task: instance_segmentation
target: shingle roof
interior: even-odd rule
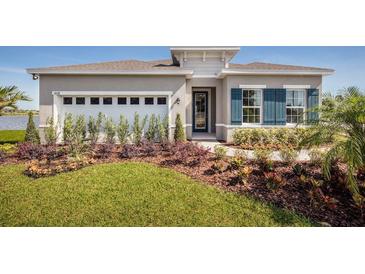
[[[144,61],[136,60],[126,60],[105,62],[86,64],[59,66],[39,68],[32,68],[32,70],[36,70],[59,71],[66,71],[64,72],[71,71],[126,71],[163,70],[175,70],[181,68],[173,64],[171,60],[167,59],[167,60]]]
[[[316,67],[300,66],[289,65],[277,64],[258,62],[252,62],[254,63],[242,64],[235,64],[231,63],[229,66],[230,69],[254,70],[273,70],[278,71],[282,70],[289,71],[316,71],[331,72],[335,71],[333,69],[321,68]]]

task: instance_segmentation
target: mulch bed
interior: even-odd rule
[[[299,176],[295,175],[292,169],[292,165],[285,164],[280,162],[274,162],[273,167],[274,172],[284,178],[284,183],[275,189],[269,188],[262,168],[254,161],[247,161],[244,165],[253,167],[253,171],[247,184],[243,184],[237,180],[237,170],[230,170],[227,159],[219,161],[224,168],[221,173],[214,172],[211,167],[215,161],[214,155],[210,153],[196,161],[193,156],[183,162],[179,161],[176,156],[166,151],[161,151],[151,156],[131,157],[120,159],[121,146],[114,146],[111,152],[101,157],[94,153],[90,154],[88,157],[93,159],[93,164],[102,163],[133,161],[146,162],[173,169],[206,184],[243,195],[247,195],[272,204],[276,206],[297,212],[315,221],[324,225],[337,226],[365,226],[365,222],[360,208],[355,205],[349,192],[341,182],[342,175],[332,179],[331,183],[324,183],[321,188],[321,192],[324,196],[329,197],[334,201],[328,202],[313,199],[309,194],[312,189],[311,185],[300,180]],[[306,177],[318,180],[323,179],[320,168],[302,161],[301,165],[306,172]],[[14,157],[8,157],[4,163],[13,163],[26,162],[18,160]]]

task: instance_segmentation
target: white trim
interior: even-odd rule
[[[268,86],[264,85],[239,85],[239,88],[246,89],[264,89]]]
[[[307,89],[311,88],[311,85],[283,85],[283,88],[288,89]]]
[[[54,95],[65,96],[116,96],[120,95],[129,96],[160,96],[158,95],[165,96],[170,96],[174,93],[171,91],[52,91],[53,96]]]
[[[188,127],[192,127],[192,124],[184,124],[183,126],[184,128]],[[175,128],[176,126],[177,125],[173,124],[168,127],[172,128]]]
[[[223,124],[220,123],[216,124],[216,127],[224,127],[228,129],[233,128],[279,128],[277,127],[282,128],[306,127],[308,127],[304,125],[290,124],[289,123],[285,125],[274,125],[256,124],[249,124],[235,125]]]

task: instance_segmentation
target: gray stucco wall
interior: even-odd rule
[[[182,118],[183,123],[185,123],[185,107],[186,103],[185,99],[186,89],[186,81],[184,76],[166,76],[162,77],[146,76],[112,76],[104,75],[100,76],[64,75],[41,75],[39,86],[40,110],[40,123],[41,127],[46,124],[46,118],[52,116],[53,98],[52,91],[137,91],[169,91],[173,92],[171,99],[172,105],[171,110],[171,124],[175,124],[175,118],[177,113],[180,113]],[[180,104],[175,104],[177,97],[181,100]]]

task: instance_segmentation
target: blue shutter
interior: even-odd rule
[[[242,124],[242,89],[232,88],[231,91],[231,124],[234,125],[238,125]]]
[[[275,89],[264,89],[263,92],[263,109],[264,113],[263,118],[263,123],[266,125],[275,125],[276,117],[275,113],[276,91]]]
[[[319,90],[317,89],[307,89],[307,111],[308,109],[307,116],[307,121],[310,122],[317,121],[319,117],[318,114],[318,112],[314,111],[309,111],[312,109],[318,106],[319,104]]]
[[[285,125],[286,123],[286,90],[284,89],[276,89],[275,98],[276,98],[275,111],[275,117],[276,125]]]

